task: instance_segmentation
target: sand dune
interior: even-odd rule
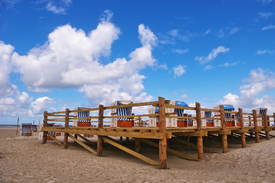
[[[11,130],[0,128],[0,182],[251,182],[275,182],[275,137],[268,141],[262,138],[259,144],[254,143],[254,139],[248,139],[247,148],[240,148],[240,144],[229,144],[232,146],[227,154],[219,153],[204,153],[204,161],[198,162],[188,161],[168,153],[168,165],[169,169],[161,170],[142,161],[106,143],[103,148],[103,157],[97,157],[69,139],[69,149],[65,149],[54,142],[49,140],[47,144],[42,144],[36,136],[28,137],[15,137],[16,129]],[[141,144],[141,153],[157,161],[158,161],[158,149]],[[170,147],[195,157],[197,156],[197,150],[181,145],[170,143]],[[204,145],[221,153],[221,148],[207,143]],[[131,149],[134,145],[134,141],[131,141]],[[91,138],[91,140],[96,142],[96,137]],[[63,141],[62,137],[58,137],[59,141]]]

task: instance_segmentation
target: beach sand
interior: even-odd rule
[[[261,138],[260,143],[256,144],[254,139],[247,138],[247,148],[241,148],[240,144],[229,143],[230,147],[228,153],[204,153],[204,160],[199,162],[188,161],[168,153],[168,169],[162,170],[155,166],[152,166],[106,143],[103,145],[103,157],[96,156],[69,139],[68,149],[65,149],[53,141],[49,141],[45,144],[38,140],[37,133],[30,137],[26,137],[16,136],[16,129],[12,129],[0,128],[0,182],[208,182],[275,182],[275,137],[268,140]],[[141,154],[158,161],[158,149],[146,145],[141,143]],[[172,148],[190,155],[197,158],[197,150],[186,146],[170,142],[169,145]],[[205,147],[222,152],[222,148],[209,143],[205,143]],[[134,149],[134,140],[130,140],[130,148]],[[96,142],[97,137],[93,137],[89,140]],[[63,135],[57,139],[63,142]],[[125,146],[125,141],[120,142]],[[271,134],[275,135],[273,131]]]

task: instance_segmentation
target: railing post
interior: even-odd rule
[[[249,126],[252,126],[251,117],[252,116],[248,116],[249,118]],[[250,136],[252,137],[253,136],[253,132],[249,131]]]
[[[244,127],[243,114],[242,108],[239,108],[239,113],[238,111],[239,117],[239,118],[241,130],[244,130]],[[242,148],[245,148],[246,146],[246,144],[245,133],[241,133]]]
[[[98,127],[99,129],[103,128],[103,121],[104,111],[104,107],[103,105],[99,105],[99,112],[98,123]],[[102,156],[103,139],[103,137],[99,135],[98,135],[97,150],[97,154],[98,156]]]
[[[159,97],[159,132],[162,133],[163,133],[163,139],[160,139],[159,142],[159,168],[162,169],[166,169],[167,167],[167,144],[166,127],[165,109],[164,103],[165,105],[165,99],[161,97]]]
[[[267,113],[264,109],[263,118],[264,116],[264,123],[266,130],[268,129],[266,128],[270,125],[268,125]],[[266,140],[269,140],[270,138],[269,132],[270,131],[266,131]]]
[[[258,128],[257,117],[256,110],[253,110],[253,118],[254,128],[256,132],[255,133],[255,139],[256,143],[257,143],[261,142],[259,140],[259,133]]]
[[[44,118],[43,123],[43,127],[47,127],[48,114],[47,111],[44,111]],[[43,131],[43,143],[42,141],[43,144],[47,143],[47,135],[48,131]]]
[[[197,131],[202,131],[201,113],[201,110],[200,103],[196,102],[196,115],[197,127]],[[199,160],[203,160],[203,140],[202,136],[198,136],[197,138],[198,154],[198,158]]]
[[[65,128],[66,130],[69,126],[69,113],[70,113],[68,108],[66,108],[65,119]],[[68,145],[68,133],[65,133],[64,136],[64,148],[66,149]]]
[[[220,116],[221,120],[222,130],[223,131],[225,132],[226,128],[226,124],[225,117],[224,108],[221,104],[220,107]],[[223,153],[229,152],[228,151],[228,147],[227,138],[227,134],[223,134],[222,137]]]
[[[275,127],[275,113],[273,113],[273,117],[274,125]]]

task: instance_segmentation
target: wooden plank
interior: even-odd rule
[[[47,134],[47,135],[60,145],[62,146],[64,145],[60,142],[54,137],[48,133]]]
[[[47,127],[47,120],[48,122],[47,117],[47,111],[44,111],[44,118],[43,123],[43,127]],[[43,143],[42,141],[43,144],[47,143],[47,133],[49,132],[45,131],[43,133]]]
[[[253,119],[255,131],[254,130],[255,134],[255,139],[256,143],[257,143],[261,142],[259,140],[259,130],[257,121],[257,117],[256,110],[253,110]]]
[[[109,109],[121,108],[124,107],[122,108],[129,107],[135,107],[149,105],[153,105],[158,104],[158,101],[155,101],[151,102],[145,102],[141,103],[129,104],[125,105],[113,106],[104,107],[104,110]]]
[[[84,140],[94,146],[95,146],[97,145],[86,138],[79,134],[76,134],[76,135]]]
[[[198,136],[196,137],[203,136],[207,136],[209,132],[205,131],[195,131],[193,132],[176,132],[172,134],[176,135],[191,136]]]
[[[79,112],[90,111],[99,110],[99,108],[82,108],[84,109],[74,110],[69,111],[71,112]]]
[[[132,117],[157,117],[160,115],[158,114],[143,114],[139,115],[133,115],[121,116],[118,117],[122,118],[126,118],[129,117],[127,118]],[[104,116],[104,118],[119,118],[116,116]],[[86,119],[86,118],[77,118],[80,119]],[[88,119],[90,118],[87,118],[87,120]]]
[[[103,128],[103,121],[104,111],[104,107],[103,105],[99,105],[99,113],[98,118],[99,122],[98,124],[98,128],[101,129]],[[103,140],[103,136],[98,135],[97,150],[97,154],[98,156],[102,156]]]
[[[165,99],[161,97],[159,97],[159,131],[161,133],[163,133],[163,138],[159,140],[159,168],[162,169],[166,169],[167,167],[167,145],[166,128],[165,110]]]
[[[165,108],[172,108],[183,109],[190,110],[194,110],[197,108],[193,107],[186,107],[182,106],[170,105],[165,105]]]
[[[226,129],[225,113],[224,108],[221,104],[220,107],[220,119],[221,117],[222,130],[225,131]],[[223,153],[229,152],[228,151],[228,147],[227,138],[227,134],[223,134],[222,137],[222,141]]]
[[[173,138],[171,139],[177,142],[181,143],[194,148],[197,148],[197,145],[183,140],[178,138]],[[218,153],[218,152],[204,147],[203,150],[206,152],[214,153]]]
[[[69,114],[70,112],[68,108],[66,108],[65,124],[65,128],[68,128],[69,126]],[[64,148],[67,148],[68,144],[68,135],[70,134],[66,133],[64,135]]]
[[[214,134],[223,135],[227,135],[231,134],[231,130],[225,129],[226,130],[213,131],[209,131],[208,134]]]
[[[121,145],[117,143],[112,139],[109,137],[103,137],[103,140],[108,143],[128,153],[148,163],[152,165],[159,165],[159,163],[153,160],[138,153],[132,150]]]
[[[177,151],[170,148],[167,148],[167,151],[184,159],[195,161],[197,161],[199,160],[183,153]],[[141,139],[141,141],[150,145],[154,147],[158,148],[159,145],[158,144],[151,141],[145,139]]]
[[[214,112],[219,112],[221,111],[213,109],[201,108],[201,111],[205,111]]]
[[[72,139],[80,145],[92,153],[96,155],[97,155],[97,152],[82,142],[72,136],[73,135],[68,134],[68,138],[69,137]]]
[[[137,138],[159,139],[163,139],[164,134],[166,137],[170,138],[167,136],[171,136],[171,133],[165,133],[167,134],[161,133],[141,132],[133,132],[115,131],[106,131],[103,129],[101,129],[105,131],[98,131],[97,129],[93,128],[83,128],[85,127],[80,128],[76,128],[70,127],[66,128],[62,127],[61,128],[51,127],[44,127],[43,126],[42,131],[64,132],[65,133],[84,134],[98,135],[105,136],[117,136]]]

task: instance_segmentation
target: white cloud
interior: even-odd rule
[[[209,29],[202,35],[204,36],[210,33],[211,31],[211,29]]]
[[[174,78],[179,77],[184,73],[186,72],[184,68],[185,67],[187,66],[177,65],[179,66],[173,67],[174,77]]]
[[[275,73],[266,71],[260,68],[256,69],[258,70],[252,70],[250,73],[250,77],[246,79],[243,80],[243,82],[248,82],[250,83],[240,86],[239,91],[240,89],[240,96],[233,94],[230,93],[225,96],[223,100],[222,100],[217,103],[225,103],[232,104],[236,107],[240,107],[245,109],[246,111],[250,111],[253,109],[260,107],[267,107],[271,113],[275,111],[275,97],[271,96],[265,95],[259,98],[259,95],[269,90],[274,90],[275,88]]]
[[[220,29],[217,35],[220,39],[221,38],[224,37],[224,33],[222,29]]]
[[[264,4],[268,4],[272,2],[274,0],[257,0],[260,1]]]
[[[50,11],[54,13],[55,14],[64,14],[62,15],[66,14],[66,12],[67,8],[71,5],[72,1],[70,0],[66,0],[54,1],[49,0],[45,1],[48,2],[45,8],[46,8],[47,11]],[[58,6],[54,4],[59,3],[59,6]],[[44,2],[43,0],[42,2]]]
[[[271,12],[260,12],[258,13],[260,17],[261,18],[262,18],[266,19],[273,15],[273,13]]]
[[[239,28],[237,27],[233,28],[232,28],[229,34],[230,35],[238,32],[239,30]]]
[[[273,29],[275,28],[275,25],[268,25],[270,26],[263,27],[262,30],[266,30]]]
[[[275,51],[275,50],[272,50],[272,51],[265,49],[267,50],[259,50],[255,53],[259,55],[266,54],[266,53],[273,54]]]
[[[218,48],[214,49],[209,53],[207,57],[203,56],[204,57],[198,57],[200,56],[195,57],[195,60],[199,61],[201,64],[205,64],[209,62],[217,57],[219,53],[224,53],[229,51],[231,49],[227,48],[223,47],[224,46],[219,46]]]
[[[15,4],[19,3],[21,1],[19,0],[1,0],[0,3],[0,8],[3,2],[4,6],[6,4],[8,9],[11,8],[13,8]]]
[[[179,97],[183,99],[185,99],[189,97],[185,94],[184,94]]]
[[[189,51],[189,49],[183,49],[185,50],[177,49],[173,49],[174,54],[175,53],[182,54],[190,52]]]
[[[56,102],[52,99],[46,96],[45,97],[41,97],[37,99],[33,102],[31,104],[32,111],[31,114],[38,115],[44,114],[42,113],[45,111],[49,111],[48,108],[48,107],[54,103]]]

